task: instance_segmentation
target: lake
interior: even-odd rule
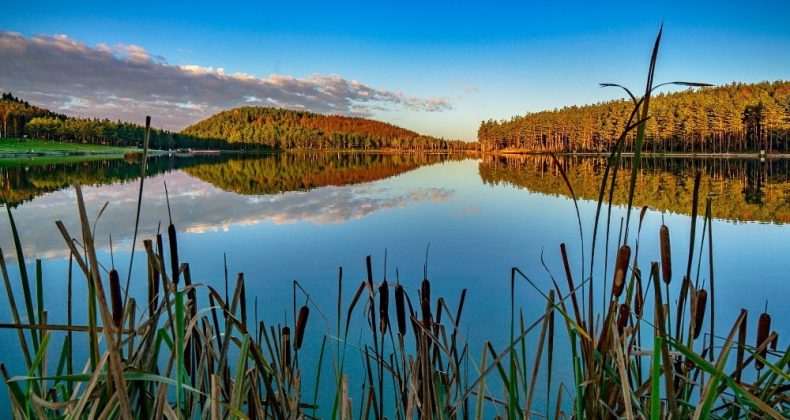
[[[347,303],[366,274],[365,257],[371,254],[375,279],[399,280],[414,295],[426,270],[432,282],[432,297],[443,296],[450,308],[457,307],[462,289],[468,289],[461,328],[473,354],[479,354],[487,339],[501,349],[509,336],[511,267],[517,267],[545,290],[552,288],[550,276],[565,279],[559,246],[566,242],[574,276],[582,276],[582,265],[589,269],[592,231],[603,161],[597,158],[565,157],[560,160],[577,200],[584,238],[581,242],[575,206],[563,177],[549,156],[456,156],[407,154],[291,153],[251,157],[152,157],[145,184],[138,242],[166,229],[169,219],[164,183],[169,191],[170,213],[178,232],[180,260],[190,263],[193,281],[225,290],[224,260],[233,279],[238,271],[245,273],[248,300],[257,299],[256,317],[268,322],[293,324],[293,282],[297,280],[326,318],[313,310],[304,348],[315,353],[323,335],[334,333],[338,267],[343,267],[343,299]],[[643,273],[659,258],[658,232],[662,221],[671,229],[673,255],[679,268],[687,262],[694,173],[701,171],[701,202],[692,272],[704,283],[710,279],[706,243],[700,248],[705,198],[711,198],[718,331],[727,330],[743,307],[749,310],[753,321],[767,303],[782,345],[790,333],[786,303],[790,297],[790,161],[781,160],[646,158],[637,184],[631,230],[636,233],[640,207],[648,205],[639,235],[639,259]],[[98,160],[37,164],[35,160],[0,163],[5,203],[11,206],[31,274],[35,259],[43,259],[44,293],[50,323],[65,322],[68,252],[54,222],[60,219],[75,237],[79,231],[74,182],[81,182],[91,219],[108,203],[95,228],[100,263],[107,267],[114,265],[126,279],[138,193],[140,164],[133,159]],[[604,241],[600,235],[596,250],[596,280],[609,282],[627,196],[625,192],[631,161],[624,157],[613,202],[608,274],[603,274]],[[540,295],[523,280],[516,285],[516,299],[526,319],[536,319],[546,307]],[[2,360],[13,374],[24,374],[15,330],[0,330],[0,346],[5,350]],[[14,288],[20,282],[9,224],[5,216],[0,224],[0,240]],[[536,399],[535,410],[544,411],[556,394],[556,383],[571,374],[562,357],[568,350],[558,350],[553,390]],[[86,322],[85,280],[74,270],[74,323]],[[144,256],[138,243],[131,294],[143,301],[146,292]],[[351,337],[357,337],[366,326],[361,318],[353,324]],[[9,310],[2,310],[0,323],[13,323]],[[2,391],[0,411],[7,412],[8,396]],[[322,395],[331,395],[331,384],[322,387]],[[606,230],[606,211],[602,212],[601,231]],[[557,335],[558,348],[568,338]],[[681,281],[671,283],[675,296]]]

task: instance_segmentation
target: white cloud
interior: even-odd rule
[[[139,121],[146,115],[152,115],[157,126],[177,130],[219,111],[241,105],[260,104],[290,108],[306,109],[315,112],[369,117],[370,113],[394,110],[429,111],[443,111],[453,108],[448,98],[421,98],[374,87],[336,75],[317,74],[302,78],[285,75],[258,77],[244,73],[226,73],[225,69],[195,65],[174,65],[136,45],[100,45],[92,47],[63,35],[25,37],[17,33],[0,31],[0,90],[11,91],[18,96],[51,109],[73,115]]]

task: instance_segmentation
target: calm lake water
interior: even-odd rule
[[[549,158],[537,156],[476,158],[427,155],[325,154],[287,154],[247,158],[158,158],[151,160],[143,200],[139,239],[149,239],[169,222],[163,182],[167,183],[173,222],[179,231],[179,259],[190,264],[194,281],[224,288],[223,252],[231,274],[245,272],[249,301],[257,297],[259,319],[292,324],[292,281],[297,280],[329,318],[325,321],[313,310],[305,347],[317,351],[328,325],[335,326],[338,266],[344,269],[344,300],[348,302],[365,274],[365,256],[372,255],[376,281],[398,279],[416,296],[426,259],[434,297],[443,296],[451,308],[457,306],[462,288],[468,291],[461,328],[475,355],[489,339],[501,349],[509,335],[510,269],[516,266],[547,291],[551,284],[549,274],[564,276],[558,246],[566,242],[575,276],[581,276],[582,242],[589,269],[590,246],[602,161],[588,157],[562,160],[578,201],[585,241],[580,240],[575,207],[562,177]],[[659,256],[658,233],[662,220],[671,228],[674,263],[685,268],[688,250],[693,173],[701,171],[702,216],[706,197],[712,198],[717,324],[728,329],[742,308],[748,309],[755,321],[767,301],[782,348],[790,335],[788,302],[790,293],[790,161],[772,161],[711,159],[647,159],[637,185],[632,232],[642,205],[649,205],[639,236],[639,262],[644,273]],[[138,189],[139,164],[122,160],[95,160],[42,166],[31,161],[1,163],[5,203],[11,205],[31,273],[34,259],[43,259],[45,301],[51,323],[64,322],[68,252],[53,221],[61,219],[74,236],[78,231],[76,197],[71,183],[82,182],[88,211],[94,218],[105,202],[109,203],[95,228],[100,261],[111,266],[110,239],[112,235],[115,268],[126,278]],[[2,360],[13,374],[24,374],[15,331],[0,330]],[[537,318],[545,306],[540,295],[525,282],[517,284],[517,300],[527,320]],[[0,223],[0,240],[14,285],[20,284],[9,223],[5,215]],[[86,323],[85,281],[74,271],[74,323]],[[544,410],[546,395],[556,397],[557,381],[571,378],[561,348],[555,356],[555,380],[551,392],[536,399],[536,410]],[[612,244],[616,243],[627,194],[622,186],[615,195],[611,226]],[[137,253],[131,293],[143,301],[146,291],[140,246]],[[4,293],[0,322],[13,323]],[[697,273],[702,221],[700,217],[693,273]],[[706,257],[699,270],[700,281],[708,281],[710,274]],[[618,176],[619,185],[625,185],[629,170],[624,165]],[[359,319],[352,327],[352,338],[367,326]],[[0,410],[7,413],[8,396],[1,391]],[[600,263],[597,280],[611,281]],[[599,240],[597,254],[602,264],[604,240]],[[60,351],[60,340],[54,340],[53,354]],[[88,338],[77,334],[77,346]],[[559,348],[566,338],[557,336]],[[679,279],[670,286],[679,290]]]

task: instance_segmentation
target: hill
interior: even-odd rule
[[[69,117],[28,103],[8,93],[3,93],[0,97],[0,116],[2,120],[0,138],[21,138],[25,137],[63,142],[121,147],[142,146],[144,134],[144,127],[138,124],[106,119]],[[230,143],[222,139],[210,138],[198,138],[161,129],[151,129],[149,146],[153,149],[193,148],[200,149],[227,149],[252,148],[256,146],[241,143]]]
[[[645,150],[649,152],[720,153],[753,151],[764,149],[770,152],[790,152],[790,81],[777,81],[752,84],[738,83],[653,96],[650,103],[650,118],[647,123]],[[619,135],[632,108],[632,102],[625,100],[617,100],[590,105],[566,107],[558,110],[537,112],[500,121],[483,121],[478,131],[478,140],[483,150],[557,151],[568,152],[599,152],[608,150]]]
[[[378,150],[384,149],[401,150],[466,150],[476,145],[460,141],[450,141],[420,134],[391,124],[362,118],[331,115],[323,115],[310,112],[267,107],[240,107],[219,113],[184,129],[181,133],[189,136],[225,139],[230,142],[243,142],[280,149],[337,149]]]

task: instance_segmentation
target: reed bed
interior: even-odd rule
[[[74,325],[71,314],[75,306],[69,274],[66,324],[51,324],[43,304],[44,284],[39,263],[31,280],[11,210],[7,206],[19,268],[19,279],[11,278],[0,250],[0,267],[14,323],[0,326],[16,333],[26,374],[12,377],[4,364],[0,366],[10,397],[12,414],[18,418],[269,418],[394,419],[527,418],[787,418],[790,414],[790,351],[781,348],[767,311],[759,315],[754,342],[749,339],[748,312],[743,308],[729,331],[716,331],[711,200],[707,199],[701,226],[697,226],[699,176],[695,186],[686,270],[679,279],[673,267],[669,226],[659,227],[660,253],[654,263],[639,264],[639,239],[647,207],[632,224],[630,199],[612,262],[607,252],[599,262],[595,254],[600,219],[606,243],[610,244],[611,202],[622,145],[631,140],[638,158],[643,142],[651,94],[660,33],[653,51],[645,94],[638,98],[626,89],[634,104],[633,113],[609,158],[600,190],[589,260],[582,254],[581,277],[574,276],[565,243],[560,246],[564,285],[551,276],[550,288],[536,282],[517,267],[511,268],[510,338],[504,347],[489,341],[471,349],[461,325],[467,290],[461,290],[452,308],[444,297],[432,295],[426,265],[424,278],[415,289],[405,287],[399,279],[375,278],[371,256],[366,258],[367,278],[352,285],[353,299],[343,301],[346,286],[342,268],[338,272],[336,313],[328,315],[316,306],[299,284],[294,282],[293,325],[267,322],[248,316],[250,305],[243,272],[229,285],[226,266],[225,290],[193,282],[189,264],[179,260],[177,230],[171,219],[166,234],[143,239],[145,272],[146,297],[128,294],[131,271],[123,289],[116,269],[105,271],[98,260],[91,223],[79,183],[75,187],[81,224],[77,237],[57,222],[70,258],[89,288],[83,302],[88,313],[87,325]],[[558,362],[572,366],[573,381],[553,383],[557,329],[564,327],[571,359]],[[542,295],[542,315],[531,321],[525,319],[521,305],[537,303],[516,301],[516,288],[527,284]],[[708,250],[709,280],[699,281],[704,249]],[[76,360],[74,345],[88,342],[88,360]],[[349,331],[362,317],[364,337],[349,339]],[[307,344],[307,329],[321,329],[323,340]],[[352,357],[361,359],[363,368],[353,376],[347,365]],[[640,168],[636,158],[628,187],[633,194]],[[335,390],[331,398],[318,399],[321,387]],[[64,336],[60,349],[52,348],[55,333]],[[673,297],[670,283],[681,281],[680,291]],[[548,397],[536,393],[546,385],[553,392]],[[547,401],[536,411],[538,397]],[[695,259],[695,240],[702,240]],[[688,87],[701,84],[674,82]],[[13,291],[22,289],[21,300]]]

